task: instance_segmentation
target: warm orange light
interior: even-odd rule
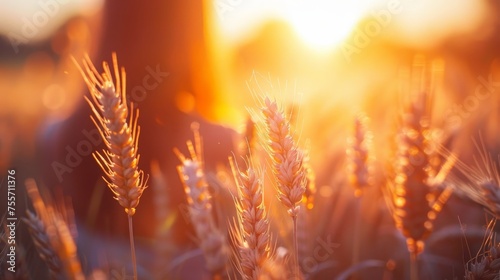
[[[366,10],[367,6],[366,1],[343,1],[317,0],[313,1],[301,2],[296,5],[291,5],[286,16],[288,20],[294,28],[299,36],[303,39],[306,44],[319,51],[329,50],[347,38],[356,24],[361,18]]]
[[[177,107],[181,112],[188,113],[192,112],[195,106],[195,99],[191,92],[184,91],[180,91],[176,94],[175,98],[175,102]]]

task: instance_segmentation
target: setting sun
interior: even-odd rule
[[[319,51],[326,51],[331,49],[347,38],[355,26],[366,14],[369,10],[383,1],[378,0],[336,1],[319,0],[306,1],[289,1],[277,0],[275,1],[266,3],[258,1],[256,2],[228,2],[224,5],[225,2],[216,2],[215,9],[216,18],[219,26],[226,38],[232,41],[236,41],[241,40],[252,34],[259,25],[269,19],[280,19],[290,24],[298,36],[310,47]]]
[[[303,2],[296,5],[291,5],[285,16],[302,40],[311,47],[317,50],[328,50],[344,40],[349,35],[356,24],[361,18],[366,8],[366,3],[360,3],[360,1],[349,2],[329,1],[320,0],[305,3]]]

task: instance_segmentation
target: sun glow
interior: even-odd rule
[[[317,50],[329,50],[347,38],[357,23],[362,17],[368,6],[367,1],[343,1],[318,0],[296,3],[296,5],[290,5],[286,15],[285,16],[302,40],[311,47]]]

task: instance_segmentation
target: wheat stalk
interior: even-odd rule
[[[27,217],[23,219],[28,228],[38,252],[40,256],[47,264],[52,277],[59,279],[84,279],[80,263],[77,256],[77,249],[72,230],[74,226],[69,214],[65,212],[67,208],[57,210],[51,203],[47,203],[42,199],[37,186],[34,180],[28,179],[26,183],[27,192],[32,202],[37,214],[36,216],[28,210]]]
[[[293,232],[294,258],[297,278],[299,273],[298,270],[299,265],[298,260],[297,229],[297,215],[299,214],[300,204],[306,189],[307,180],[306,179],[306,173],[303,164],[304,158],[304,154],[297,146],[293,139],[290,127],[290,122],[285,116],[283,109],[278,107],[277,102],[265,97],[262,113],[266,127],[267,135],[267,145],[273,164],[273,172],[278,192],[278,199],[287,209],[288,214],[292,217],[293,223]]]
[[[189,207],[189,215],[200,243],[199,245],[204,254],[207,268],[215,277],[224,271],[228,258],[228,251],[226,247],[226,238],[217,228],[212,216],[212,209],[211,198],[204,172],[201,143],[201,139],[198,133],[198,126],[196,123],[193,127],[195,135],[195,146],[191,141],[187,141],[187,145],[191,158],[187,158],[177,149],[174,150],[181,162],[177,167],[179,175],[184,187]]]
[[[107,149],[100,153],[93,153],[95,159],[106,175],[104,179],[118,202],[129,216],[134,215],[141,196],[147,185],[147,181],[142,170],[139,170],[138,165],[140,157],[138,153],[138,144],[140,129],[137,123],[139,112],[138,108],[135,112],[132,103],[129,111],[127,106],[126,91],[126,76],[124,68],[119,69],[116,54],[112,54],[115,81],[113,81],[111,69],[107,63],[103,62],[104,73],[99,74],[88,56],[83,61],[84,70],[75,62],[83,77],[90,91],[91,99],[84,96],[94,114],[91,118],[101,134]]]
[[[452,157],[438,170],[434,162],[436,149],[434,143],[433,130],[430,126],[430,113],[433,89],[433,84],[428,82],[426,62],[422,57],[416,57],[413,67],[412,77],[411,81],[415,86],[412,98],[403,116],[403,123],[400,128],[397,140],[399,149],[395,162],[395,173],[392,182],[388,182],[388,192],[386,197],[396,224],[406,238],[411,260],[411,279],[418,279],[418,255],[424,250],[424,241],[433,230],[433,222],[452,193],[451,188],[443,184],[444,179],[451,169],[455,161]],[[441,68],[433,67],[433,76]],[[439,193],[438,187],[444,186],[444,190]],[[431,81],[436,78],[432,77]]]
[[[367,128],[368,117],[361,113],[356,116],[354,123],[354,131],[352,136],[347,139],[348,145],[346,150],[347,162],[347,168],[350,184],[354,189],[354,193],[355,197],[360,198],[367,187],[369,187],[371,179],[370,160],[369,148],[370,148],[372,138],[370,133]],[[353,254],[352,261],[353,265],[358,264],[360,257],[362,226],[362,205],[360,200],[356,200],[357,206],[356,210],[354,231]]]
[[[271,101],[267,96],[264,101],[265,106],[262,111],[266,125],[268,140],[268,144],[274,168],[273,172],[275,176],[278,193],[278,198],[287,209],[288,214],[293,218],[297,217],[302,197],[305,191],[306,181],[306,175],[303,164],[304,156],[303,152],[298,148],[292,137],[289,121],[285,117],[283,110],[278,108],[276,101]]]
[[[93,113],[92,120],[99,131],[107,148],[100,153],[98,152],[93,153],[94,158],[105,174],[103,178],[114,195],[114,197],[124,209],[128,216],[129,226],[129,233],[134,274],[134,278],[137,279],[137,273],[134,241],[133,236],[132,216],[134,215],[143,191],[147,188],[147,181],[142,170],[138,166],[140,157],[138,153],[138,144],[140,129],[137,123],[139,111],[134,109],[132,103],[129,112],[126,95],[126,76],[124,68],[119,69],[116,55],[114,52],[112,57],[115,80],[113,81],[112,71],[107,63],[103,62],[104,73],[99,74],[88,56],[83,60],[83,68],[74,60],[86,83],[90,92],[91,98],[84,96]]]
[[[271,244],[271,237],[269,231],[269,222],[264,204],[263,182],[259,175],[251,165],[250,160],[247,160],[248,167],[245,171],[241,171],[231,158],[233,169],[233,173],[238,189],[238,196],[236,202],[239,224],[236,226],[239,230],[232,231],[233,235],[237,235],[237,245],[239,249],[241,273],[244,279],[251,279],[256,280],[260,279],[263,273],[264,267],[270,258]]]

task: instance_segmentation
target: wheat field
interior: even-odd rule
[[[158,231],[150,256],[136,253],[132,218],[141,208],[140,198],[143,192],[153,192],[158,196],[169,196],[165,177],[155,162],[150,175],[138,168],[140,135],[139,112],[126,98],[126,69],[119,67],[117,55],[113,54],[111,67],[104,61],[99,71],[87,56],[83,61],[83,68],[74,60],[88,86],[90,94],[85,97],[92,112],[90,117],[97,128],[105,146],[102,152],[94,151],[93,156],[112,197],[119,203],[109,207],[123,208],[128,220],[130,263],[102,263],[88,271],[86,256],[78,253],[78,232],[71,203],[65,197],[54,198],[31,178],[24,183],[35,212],[28,210],[18,227],[26,230],[38,255],[38,261],[51,279],[364,279],[370,275],[382,279],[435,279],[433,272],[458,265],[454,273],[463,273],[464,279],[495,279],[499,276],[498,245],[495,241],[495,221],[500,203],[497,198],[499,179],[496,161],[485,147],[482,137],[476,140],[475,165],[467,164],[448,148],[449,135],[431,121],[432,103],[439,62],[428,61],[422,56],[415,56],[408,80],[402,81],[412,93],[403,101],[389,161],[384,162],[377,158],[373,144],[378,134],[370,129],[370,116],[360,113],[352,118],[351,135],[344,140],[345,164],[338,165],[336,184],[349,187],[343,190],[331,185],[331,196],[339,196],[332,206],[318,192],[315,173],[307,146],[314,145],[314,139],[303,141],[298,120],[293,121],[294,111],[286,108],[277,95],[259,88],[252,89],[255,105],[248,108],[249,121],[225,167],[219,166],[216,174],[205,168],[204,144],[201,124],[196,122],[189,124],[194,138],[186,142],[187,155],[178,147],[171,151],[178,157],[177,172],[185,193],[184,218],[194,231],[191,237],[194,247],[188,250],[176,247],[175,240],[168,227]],[[453,226],[446,206],[454,196],[467,197],[485,209],[484,227],[471,230],[463,228],[459,218]],[[456,239],[470,250],[457,259],[441,257],[428,249],[438,243],[454,243]],[[30,274],[30,265],[35,259],[24,258],[17,268],[15,276],[4,270],[4,279],[23,279]],[[335,236],[328,223],[331,218],[342,218],[343,222],[332,221],[339,227]],[[8,229],[4,227],[3,236],[4,248],[8,249]],[[447,226],[441,227],[442,215],[448,215]],[[156,214],[166,219],[172,215],[168,211]],[[371,218],[379,219],[378,224],[370,223]],[[163,249],[157,242],[164,242],[167,248]],[[165,201],[156,207],[161,208],[169,203]]]
[[[13,14],[0,21],[11,28],[0,32],[0,212],[0,279],[159,280],[238,280],[348,280],[500,279],[500,244],[496,235],[500,230],[496,221],[500,216],[500,147],[498,140],[500,52],[499,4],[486,1],[429,3],[406,0],[373,0],[357,3],[320,1],[266,4],[241,1],[153,1],[145,3],[110,0],[80,5],[57,0],[40,0],[20,15],[21,8],[4,7]]]

